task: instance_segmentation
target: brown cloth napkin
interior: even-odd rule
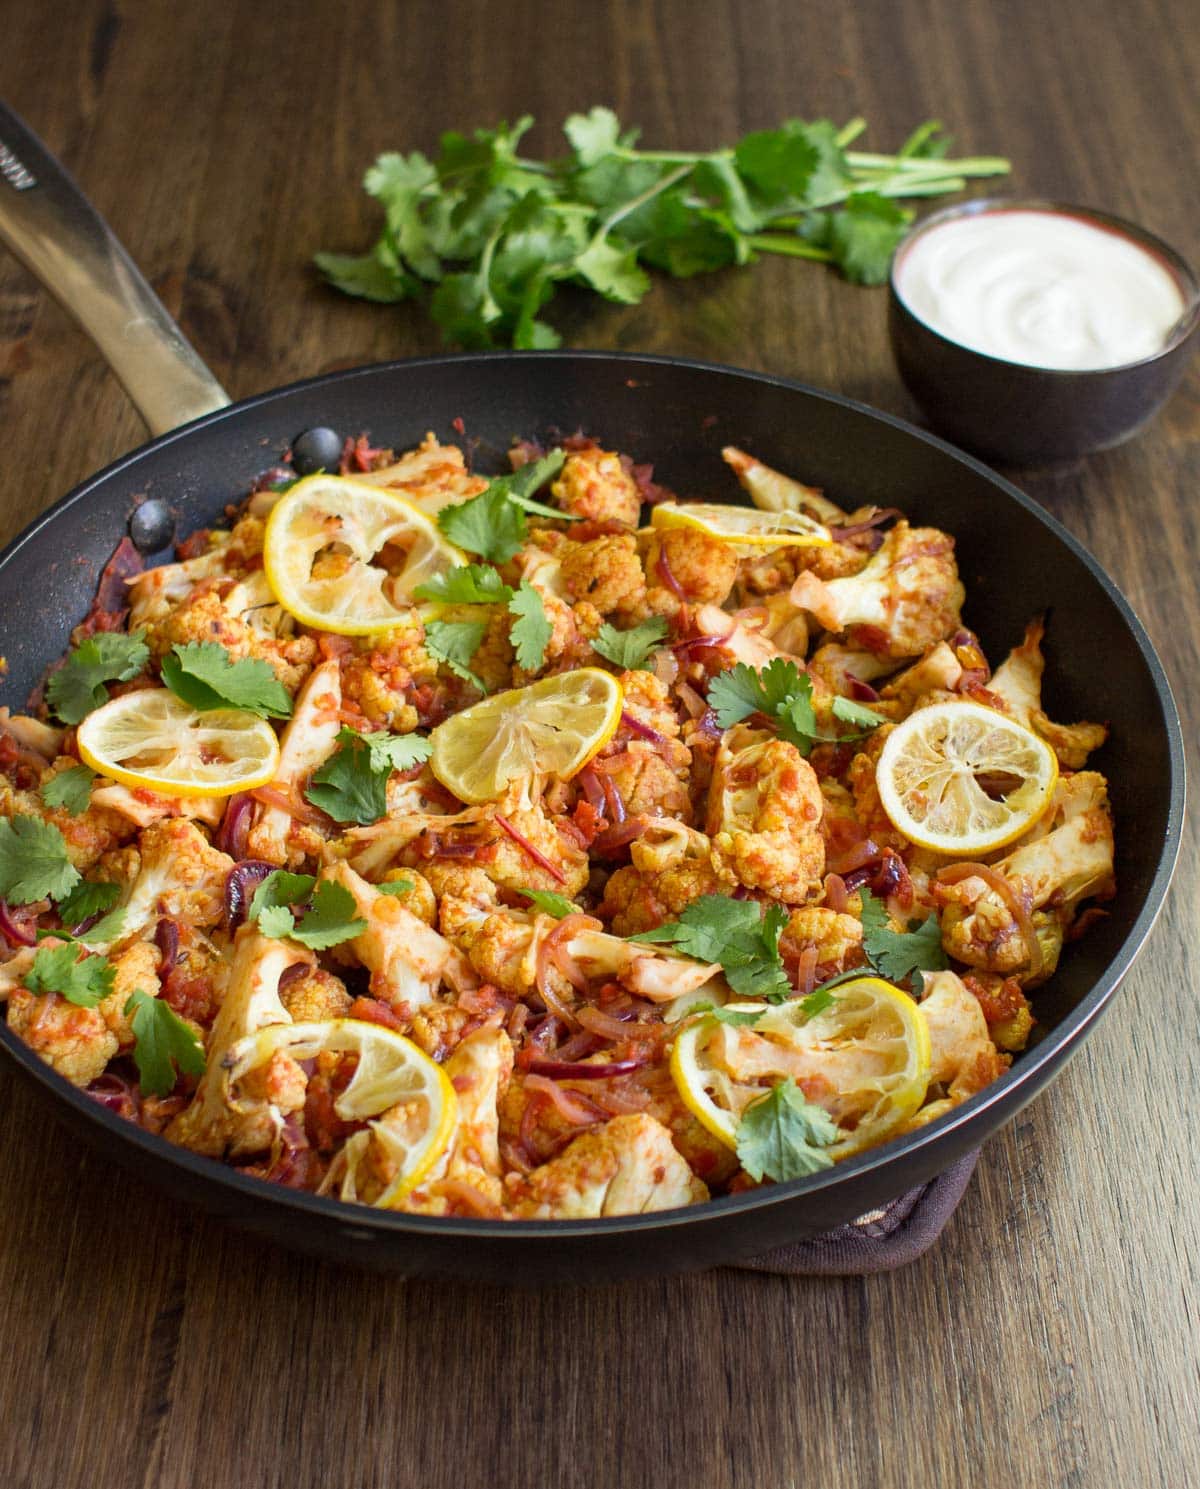
[[[912,1263],[933,1245],[950,1219],[965,1192],[979,1157],[977,1151],[969,1153],[927,1184],[906,1193],[886,1205],[818,1237],[780,1247],[759,1257],[735,1265],[741,1269],[800,1276],[860,1275],[894,1269]]]

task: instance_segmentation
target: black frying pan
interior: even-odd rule
[[[1020,491],[950,446],[852,401],[779,379],[679,359],[564,352],[444,357],[386,364],[315,379],[230,406],[75,187],[20,123],[0,110],[0,169],[10,183],[18,166],[38,183],[18,190],[0,184],[0,233],[96,335],[152,427],[216,408],[135,451],[78,487],[37,520],[0,555],[0,613],[8,619],[1,647],[9,662],[0,700],[19,709],[90,604],[99,571],[126,530],[137,501],[150,495],[170,504],[179,536],[208,523],[306,428],[323,424],[403,449],[458,417],[496,463],[512,437],[580,428],[656,467],[656,477],[688,496],[729,498],[733,484],[718,451],[730,441],[824,489],[840,505],[892,505],[955,534],[968,599],[965,616],[994,660],[1019,640],[1031,615],[1049,610],[1047,711],[1054,717],[1109,719],[1114,733],[1097,762],[1109,778],[1117,825],[1118,894],[1109,915],[1068,951],[1055,978],[1036,995],[1041,1037],[1003,1078],[932,1126],[812,1177],[680,1211],[592,1222],[505,1223],[385,1214],[268,1185],[151,1136],[106,1111],[51,1070],[4,1027],[0,1043],[68,1125],[100,1150],[178,1196],[286,1245],[386,1270],[512,1282],[587,1281],[711,1266],[828,1230],[928,1179],[979,1144],[1035,1096],[1077,1049],[1128,969],[1160,910],[1178,850],[1185,793],[1180,724],[1161,665],[1127,602],[1078,542]],[[45,247],[65,232],[74,240],[68,255]],[[85,304],[62,278],[67,271],[84,282]],[[136,316],[132,353],[125,322]]]

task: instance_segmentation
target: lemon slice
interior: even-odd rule
[[[265,785],[274,777],[279,759],[279,742],[270,723],[244,710],[234,708],[200,711],[192,708],[166,689],[150,688],[118,696],[87,716],[76,731],[80,758],[95,771],[125,785],[150,789],[172,796],[219,797]]]
[[[925,1099],[931,1071],[931,1042],[925,1016],[911,997],[879,978],[867,976],[839,986],[829,1009],[807,1018],[800,999],[780,1005],[732,1004],[726,1008],[760,1014],[752,1027],[728,1027],[714,1018],[701,1018],[681,1031],[672,1050],[671,1072],[683,1102],[705,1128],[730,1148],[736,1148],[737,1130],[744,1110],[787,1076],[815,1078],[830,1090],[820,1101],[838,1123],[841,1135],[828,1151],[835,1161],[875,1145],[907,1123]],[[754,1070],[755,1080],[738,1080],[736,1070]]]
[[[1058,776],[1057,758],[1049,745],[1025,727],[993,709],[965,700],[933,704],[915,711],[889,734],[876,767],[876,780],[882,805],[897,830],[913,843],[951,856],[979,856],[1015,840],[1037,821],[1050,802]]]
[[[302,623],[322,630],[349,635],[366,635],[393,627],[408,619],[410,598],[415,588],[467,559],[445,540],[433,519],[400,495],[362,481],[318,474],[299,481],[275,504],[264,534],[264,568],[270,588],[278,602]]]
[[[795,510],[765,511],[730,504],[690,503],[660,503],[653,508],[651,522],[653,528],[694,528],[732,545],[745,556],[754,556],[770,548],[801,546],[829,546],[833,541],[829,530],[807,514]]]
[[[223,1059],[232,1099],[236,1103],[236,1083],[281,1051],[298,1062],[314,1059],[321,1051],[358,1055],[358,1064],[347,1086],[333,1101],[334,1112],[344,1121],[367,1121],[367,1128],[348,1138],[330,1173],[339,1173],[341,1198],[357,1200],[368,1177],[363,1164],[373,1138],[383,1150],[383,1167],[390,1176],[380,1194],[370,1202],[377,1208],[392,1208],[426,1176],[448,1148],[457,1124],[458,1107],[455,1091],[443,1069],[407,1038],[385,1027],[351,1018],[270,1026],[233,1044]]]
[[[837,987],[830,1007],[806,1020],[799,1000],[769,1008],[754,1026],[754,1032],[804,1058],[835,1086],[833,1096],[820,1104],[828,1106],[844,1135],[828,1149],[835,1161],[878,1144],[909,1120],[925,1100],[931,1072],[931,1040],[926,1019],[918,1004],[907,994],[879,977],[865,976]]]
[[[615,733],[621,717],[623,694],[619,681],[599,668],[581,668],[494,695],[450,717],[433,730],[430,766],[437,779],[462,801],[477,804],[496,799],[513,780],[553,774],[565,779],[577,773]]]

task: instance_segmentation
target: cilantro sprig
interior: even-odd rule
[[[529,462],[511,474],[493,477],[483,492],[465,502],[446,506],[437,515],[437,522],[446,538],[460,548],[496,564],[507,562],[519,550],[527,536],[527,513],[565,521],[577,521],[578,517],[534,501],[533,494],[560,471],[565,461],[565,450],[556,449],[536,460]]]
[[[647,266],[678,278],[750,262],[766,252],[831,264],[853,282],[876,285],[885,281],[889,259],[914,214],[897,199],[922,199],[964,189],[969,179],[1006,173],[1009,162],[998,158],[947,159],[947,140],[933,121],[917,128],[895,156],[852,150],[866,123],[858,118],[839,129],[827,120],[785,120],[778,128],[750,133],[733,146],[706,152],[642,150],[610,109],[599,107],[568,117],[564,127],[571,153],[546,163],[519,155],[520,140],[534,122],[530,116],[472,134],[446,133],[434,161],[419,152],[381,154],[366,174],[363,187],[385,210],[383,234],[365,255],[318,253],[315,263],[338,290],[381,303],[423,299],[446,340],[480,348],[509,342],[520,349],[558,346],[560,335],[541,314],[561,283],[578,284],[616,303],[637,304],[651,287]]]
[[[114,990],[115,970],[104,956],[87,953],[72,939],[59,944],[40,946],[24,979],[24,986],[34,994],[57,993],[76,1006],[94,1008]]]
[[[148,665],[150,654],[143,633],[97,632],[73,650],[64,664],[48,679],[45,690],[47,703],[61,721],[71,726],[80,723],[88,714],[108,700],[108,683],[133,680]]]
[[[906,931],[892,931],[886,906],[870,891],[865,888],[859,891],[861,899],[862,946],[868,965],[841,972],[820,985],[811,996],[829,993],[832,988],[872,972],[894,984],[909,980],[914,995],[919,997],[923,990],[923,972],[944,970],[950,965],[942,945],[941,929],[937,913],[931,912],[924,921],[911,920]]]
[[[417,734],[397,735],[379,732],[364,735],[344,726],[337,735],[338,749],[313,774],[305,795],[310,802],[338,822],[371,825],[386,813],[386,785],[393,770],[405,770],[427,759],[433,747],[428,739]]]
[[[839,1128],[823,1108],[806,1100],[793,1079],[789,1077],[746,1108],[738,1125],[736,1136],[737,1155],[745,1171],[757,1181],[767,1178],[779,1182],[803,1177],[832,1166],[833,1160],[828,1151],[839,1135]]]
[[[591,642],[592,648],[604,658],[625,670],[649,670],[648,657],[666,637],[670,628],[664,617],[654,616],[626,631],[619,630],[606,621]]]
[[[779,951],[779,939],[789,917],[785,908],[775,903],[764,908],[754,900],[737,900],[721,895],[703,895],[688,906],[677,920],[631,937],[638,942],[665,943],[701,962],[719,963],[732,990],[739,995],[765,998],[769,1002],[781,1002],[793,993]]]
[[[757,712],[773,721],[780,737],[795,746],[806,757],[817,743],[839,743],[858,737],[887,721],[882,716],[860,704],[838,696],[833,699],[831,710],[834,718],[853,726],[856,733],[841,735],[824,733],[818,728],[813,701],[812,679],[791,661],[776,657],[759,671],[742,662],[716,676],[709,687],[708,700],[720,728],[728,729]]]
[[[131,993],[124,1007],[135,1037],[133,1057],[139,1073],[139,1083],[142,1090],[158,1097],[165,1097],[174,1089],[180,1072],[199,1077],[204,1074],[206,1063],[204,1047],[195,1030],[175,1013],[163,999],[154,997],[139,988]]]
[[[539,592],[525,579],[515,591],[503,582],[497,570],[484,564],[459,565],[414,590],[415,597],[443,605],[467,606],[504,604],[513,620],[509,633],[519,667],[536,672],[543,664],[546,646],[553,632]],[[433,657],[486,693],[486,687],[468,667],[486,632],[486,622],[474,620],[447,621],[439,617],[426,621],[426,648]]]
[[[256,891],[249,908],[249,918],[257,921],[262,934],[274,938],[290,938],[314,950],[326,949],[358,935],[367,927],[367,920],[357,917],[354,897],[343,885],[277,869],[265,878]],[[307,906],[298,917],[294,910],[302,904]]]
[[[213,641],[174,646],[161,663],[163,683],[190,707],[203,711],[233,707],[248,711],[260,717],[289,718],[293,710],[292,699],[270,665],[263,660],[247,657],[235,661],[225,647]]]

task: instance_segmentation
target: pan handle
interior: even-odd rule
[[[190,345],[110,229],[70,175],[16,114],[0,103],[0,239],[42,283],[94,341],[153,434],[162,434],[196,417],[228,405],[230,399]]]

